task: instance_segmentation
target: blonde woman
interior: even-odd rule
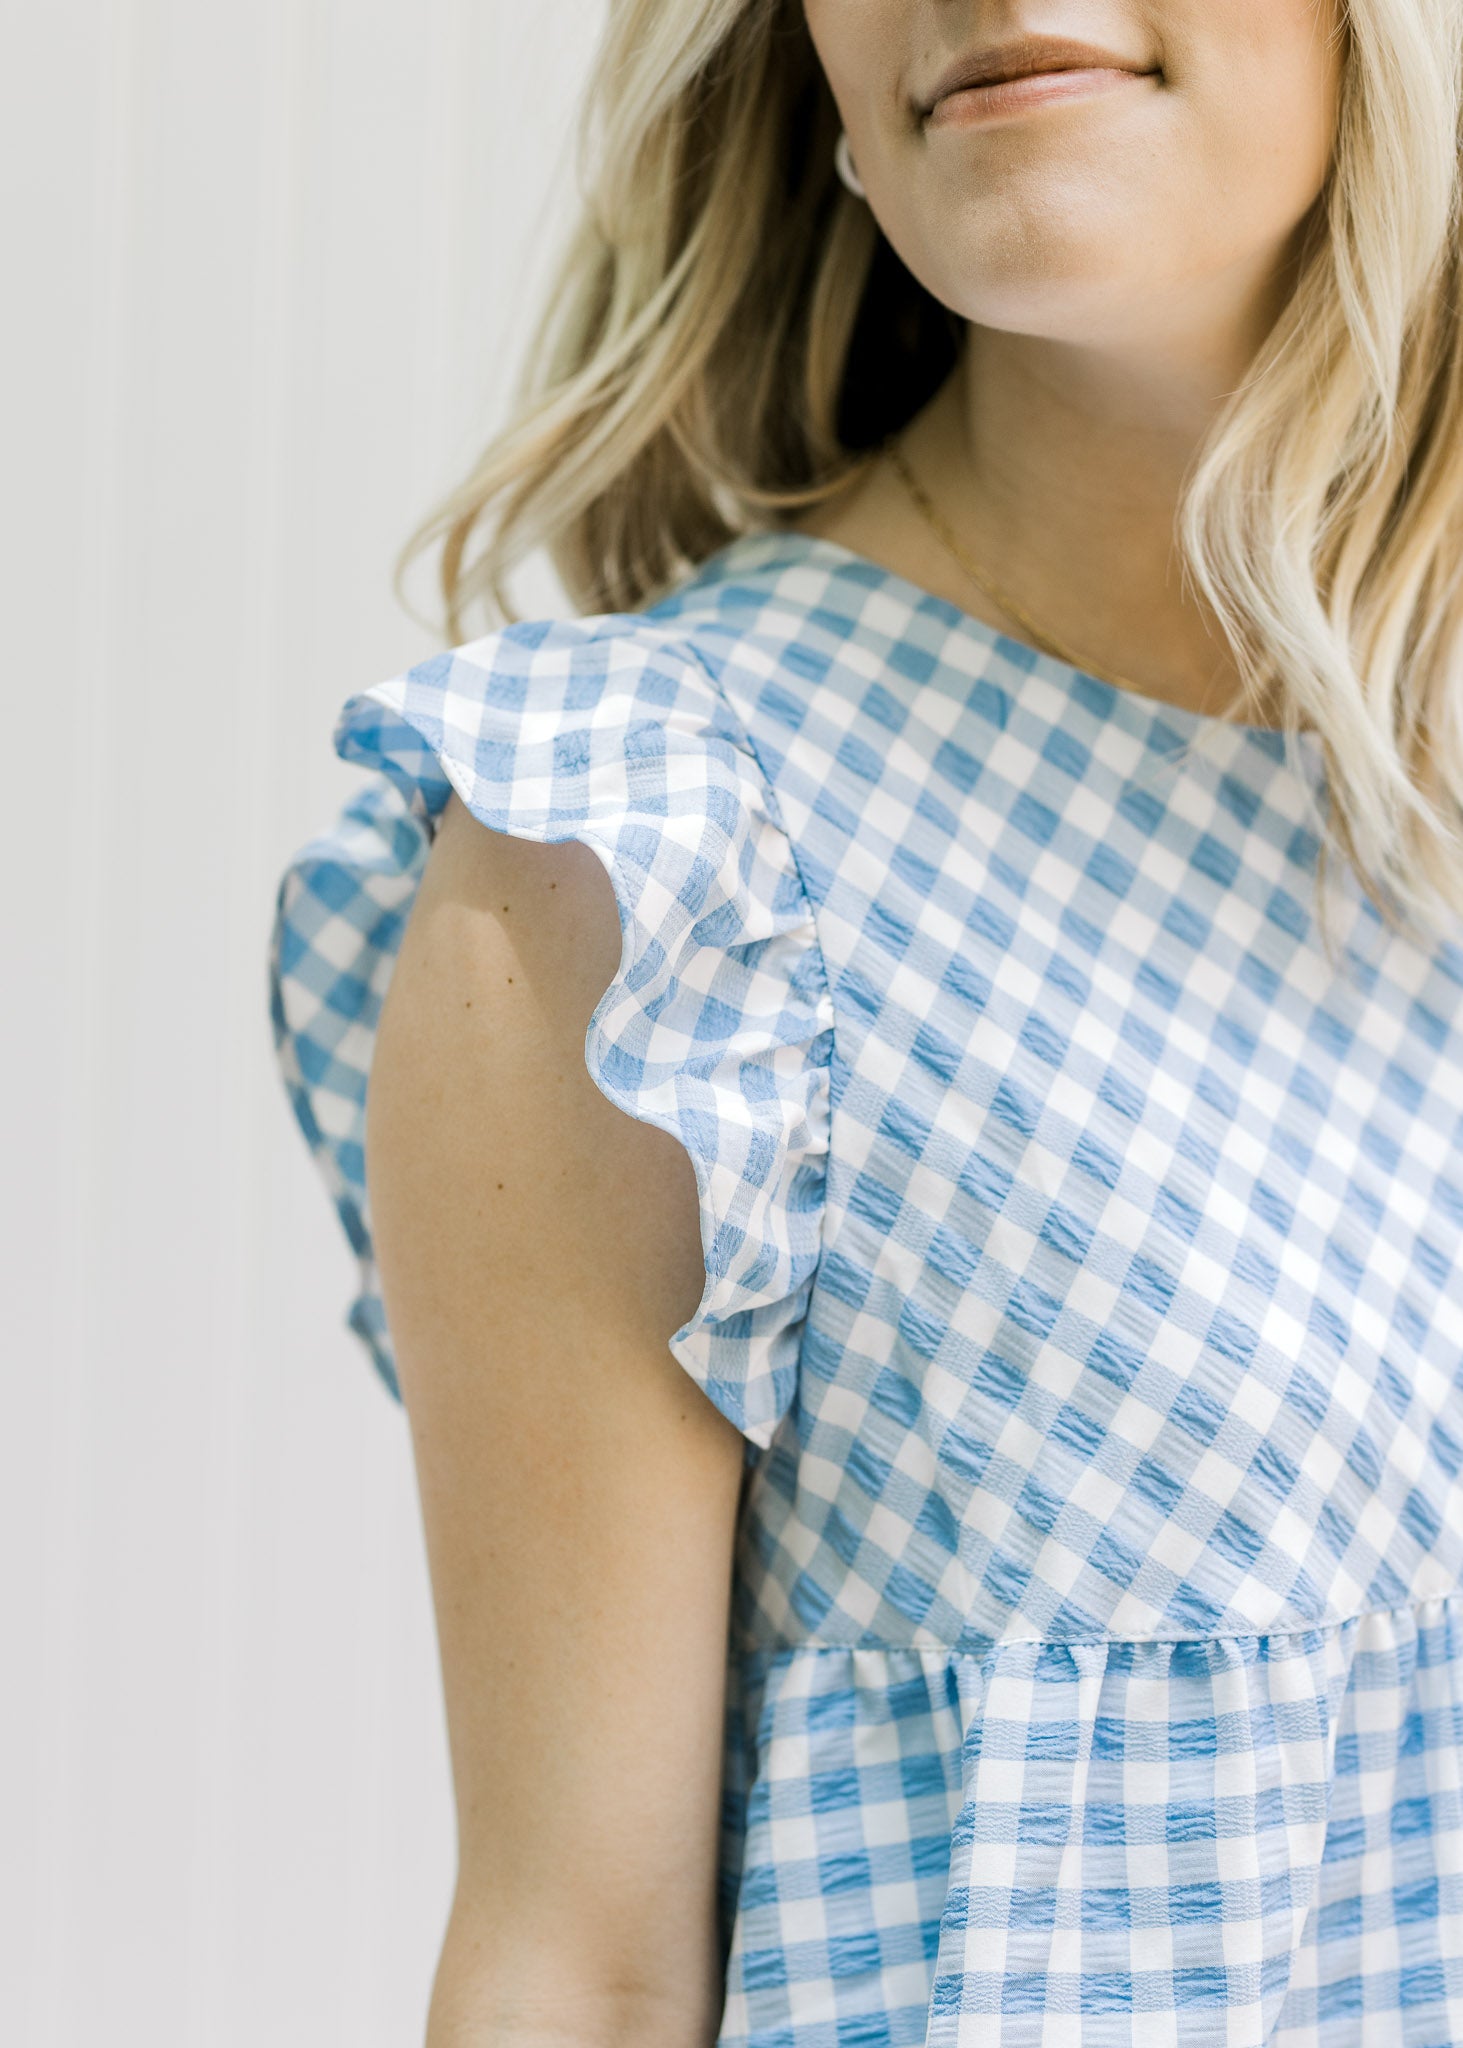
[[[1458,235],[1460,0],[617,0],[584,109],[583,216],[508,429],[413,546],[441,538],[449,649],[344,704],[334,743],[371,776],[280,885],[273,1018],[287,1088],[362,1265],[351,1321],[410,1418],[436,1605],[459,1825],[459,1874],[431,2003],[430,2048],[530,2043],[646,2048],[1435,2047],[1463,2041],[1463,350]],[[579,615],[517,620],[502,579],[531,546],[547,546]]]

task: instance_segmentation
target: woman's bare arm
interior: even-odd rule
[[[481,826],[454,795],[441,819],[379,1023],[368,1096],[368,1185],[381,1286],[411,1429],[436,1612],[458,1821],[458,1877],[434,1992],[427,2048],[500,2048],[511,2042],[699,2048],[714,2041],[721,2009],[715,1899],[726,1627],[744,1440],[668,1351],[667,1341],[700,1301],[703,1268],[693,1167],[679,1142],[610,1105],[584,1069],[584,1027],[619,964],[620,934],[610,881],[590,848],[517,841]]]

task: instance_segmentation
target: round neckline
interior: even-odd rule
[[[1195,710],[1098,677],[1009,634],[881,562],[828,537],[788,528],[764,527],[738,535],[702,563],[696,581],[719,560],[752,550],[770,550],[774,562],[783,550],[791,561],[823,557],[867,588],[873,582],[911,613],[925,612],[1025,673],[1034,673],[1065,688],[1075,679],[1102,694],[1112,709],[1122,710],[1126,718],[1167,719],[1189,739],[1210,731],[1233,733],[1273,751],[1286,743],[1286,728],[1251,724]],[[1320,736],[1314,728],[1298,728],[1295,735],[1309,756],[1319,757]]]

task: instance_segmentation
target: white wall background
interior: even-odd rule
[[[420,2036],[452,1879],[453,1834],[435,1641],[407,1426],[344,1325],[350,1256],[273,1069],[263,957],[278,872],[357,782],[329,745],[339,702],[433,650],[388,589],[395,550],[498,418],[571,173],[564,146],[600,0],[47,0],[7,12],[0,91],[0,520],[5,944],[3,1402],[0,1536],[5,1674],[0,1690],[0,2038],[21,2048],[412,2048]]]

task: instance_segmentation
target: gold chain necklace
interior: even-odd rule
[[[1079,671],[1094,676],[1124,690],[1145,696],[1152,696],[1125,679],[1103,671],[1068,649],[995,585],[986,572],[974,562],[936,508],[895,440],[886,443],[885,451],[910,494],[914,504],[951,556],[979,588],[1003,611],[1016,620],[1036,645]]]
[[[1056,656],[1070,667],[1158,705],[1169,704],[1170,708],[1184,709],[1121,676],[1091,664],[1038,624],[1017,602],[1002,591],[968,553],[935,506],[895,440],[886,441],[883,448],[909,492],[915,506],[957,564],[996,605],[1020,624],[1030,640],[1040,649]],[[1224,714],[1207,714],[1227,723]],[[1314,730],[1308,721],[1299,730]],[[1262,729],[1281,730],[1274,726]]]

